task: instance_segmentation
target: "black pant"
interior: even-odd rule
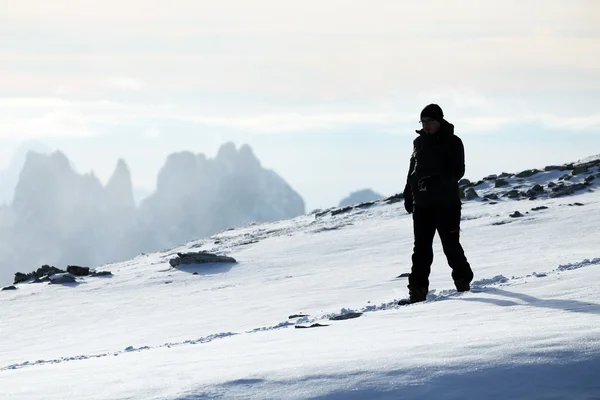
[[[465,279],[470,283],[473,278],[473,273],[465,255],[459,239],[460,233],[461,204],[454,206],[422,207],[416,206],[413,212],[414,246],[412,258],[412,268],[408,284],[428,289],[429,285],[429,277],[433,260],[433,240],[437,229],[448,263],[452,270],[452,280]]]

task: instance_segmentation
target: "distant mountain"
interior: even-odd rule
[[[21,144],[14,152],[9,165],[6,170],[0,171],[0,204],[9,204],[13,199],[15,188],[18,182],[20,173],[25,162],[27,152],[34,151],[47,154],[52,152],[52,149],[42,143],[35,141],[28,141]]]
[[[70,264],[92,266],[130,258],[142,253],[173,247],[187,241],[211,235],[220,231],[253,222],[263,222],[293,218],[305,213],[304,200],[274,171],[263,168],[250,147],[244,144],[239,150],[231,143],[222,145],[215,159],[208,159],[205,155],[182,152],[169,155],[158,176],[156,191],[148,195],[136,206],[130,171],[124,160],[119,160],[113,174],[104,187],[94,173],[80,174],[75,171],[65,154],[58,151],[49,154],[27,151],[11,203],[0,209],[0,283],[12,282],[12,276],[17,270],[32,269],[47,264],[63,268]]]
[[[3,276],[6,272],[13,273],[24,265],[37,266],[48,264],[64,267],[68,264],[91,265],[113,260],[130,253],[122,252],[119,244],[132,225],[135,217],[135,210],[128,167],[120,160],[114,173],[105,188],[93,173],[81,175],[75,172],[66,156],[58,151],[51,154],[43,154],[29,151],[26,156],[12,203],[3,209],[0,222],[3,231],[12,233],[2,238],[4,242],[10,244],[8,254],[0,252]]]
[[[376,201],[382,199],[384,196],[377,193],[370,189],[363,189],[354,192],[345,198],[340,201],[339,206],[340,207],[352,206],[353,205],[365,202]]]
[[[209,159],[203,154],[194,154],[190,152],[178,152],[170,155],[158,175],[156,192],[144,200],[139,207],[139,218],[143,225],[155,231],[162,246],[175,246],[183,242],[216,233],[224,229],[253,222],[262,222],[292,218],[305,213],[305,205],[301,196],[273,171],[263,168],[251,149],[248,145],[242,145],[238,151],[233,143],[225,143],[219,150],[215,159]]]

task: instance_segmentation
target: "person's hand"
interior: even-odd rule
[[[404,206],[407,212],[410,214],[413,212],[413,199],[410,197],[405,197],[404,202]]]

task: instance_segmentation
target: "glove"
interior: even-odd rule
[[[413,201],[412,197],[405,197],[404,202],[404,206],[407,212],[410,214],[413,212]]]

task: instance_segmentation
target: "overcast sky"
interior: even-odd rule
[[[488,174],[572,161],[600,152],[600,0],[410,0],[301,0],[219,0],[117,0],[0,0],[0,168],[6,167],[15,148],[24,140],[35,140],[64,151],[82,173],[92,170],[105,182],[121,157],[128,162],[136,186],[153,189],[156,175],[168,154],[182,149],[213,156],[224,141],[249,144],[266,168],[274,169],[303,196],[309,209],[334,205],[352,191],[368,187],[386,196],[402,190],[421,109],[431,101],[440,104],[466,146],[468,178],[477,179]]]

